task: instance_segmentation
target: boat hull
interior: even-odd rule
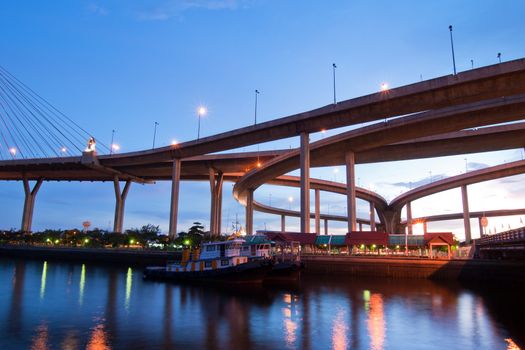
[[[151,280],[170,281],[200,283],[214,283],[257,284],[261,284],[268,272],[273,268],[269,261],[251,261],[246,263],[224,268],[201,271],[188,271],[182,272],[168,271],[163,267],[148,267],[144,272],[144,278]]]

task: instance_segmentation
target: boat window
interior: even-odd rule
[[[213,245],[208,245],[210,246],[206,246],[206,251],[215,251],[215,246]]]
[[[221,262],[221,266],[228,266],[229,264],[229,260],[227,259],[222,259]]]
[[[205,267],[207,268],[212,267],[212,261],[205,261]]]

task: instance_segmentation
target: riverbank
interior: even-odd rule
[[[302,260],[305,266],[305,274],[320,274],[393,278],[433,279],[483,281],[503,281],[515,283],[525,283],[525,261],[475,260],[447,260],[395,257],[354,256],[338,255],[303,255]],[[82,248],[58,247],[10,246],[0,246],[0,256],[6,256],[30,259],[41,259],[120,264],[124,264],[140,267],[156,265],[161,266],[169,260],[180,260],[180,252],[155,251],[134,249]]]
[[[154,251],[150,250],[128,249],[94,248],[51,247],[21,246],[10,245],[8,246],[0,246],[0,255],[14,257],[36,259],[43,259],[73,261],[86,262],[109,263],[126,264],[140,267],[154,265],[165,265],[167,260],[176,260],[180,259],[181,254],[178,252]]]
[[[393,257],[379,257],[323,256],[307,255],[302,257],[307,272],[314,274],[340,274],[352,276],[360,276],[398,278],[433,279],[483,281],[507,281],[515,283],[525,283],[525,261],[477,260],[447,260]]]

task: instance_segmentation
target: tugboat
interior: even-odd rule
[[[231,241],[202,243],[202,252],[198,249],[194,249],[192,253],[188,250],[183,251],[182,261],[179,263],[168,262],[165,267],[148,267],[144,272],[144,278],[155,280],[192,282],[211,283],[258,284],[262,283],[264,278],[268,271],[272,269],[272,262],[267,259],[258,259],[249,261],[248,256],[241,256],[241,248],[244,241],[236,239]]]

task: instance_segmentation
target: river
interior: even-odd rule
[[[451,282],[435,282],[424,280],[388,280],[319,276],[305,276],[300,286],[280,288],[254,288],[240,289],[192,286],[143,281],[141,268],[77,263],[0,258],[0,349],[283,349],[518,349],[525,341],[525,323],[523,319],[523,302],[515,302],[516,298],[523,298],[524,292],[499,285],[466,286]]]

